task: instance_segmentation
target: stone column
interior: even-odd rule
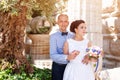
[[[70,20],[70,22],[77,19],[80,19],[80,15],[81,17],[80,12],[80,1],[82,0],[68,0],[68,5],[67,9]]]
[[[92,41],[93,45],[97,45],[98,46],[103,47],[103,43],[102,30],[102,21],[101,17],[102,1],[100,0],[68,0],[68,13],[70,18],[70,22],[71,21],[78,19],[82,19],[86,21],[87,25],[87,33],[88,31],[87,37],[90,38],[88,39]]]
[[[84,10],[83,11],[84,15],[83,13],[85,19],[87,23],[88,34],[88,38],[92,41],[93,45],[97,45],[98,46],[103,47],[103,43],[102,30],[102,23],[101,12],[102,4],[101,0],[84,0],[85,2],[83,3],[87,5],[84,6],[82,6],[87,8]],[[83,9],[85,8],[81,8]]]

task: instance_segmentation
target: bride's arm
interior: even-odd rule
[[[90,42],[88,42],[88,47],[91,47],[92,45],[92,43]]]
[[[68,43],[67,40],[64,44],[63,50],[64,54],[68,54],[67,55],[69,54],[68,49]]]

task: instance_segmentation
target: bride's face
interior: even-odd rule
[[[80,25],[76,28],[78,29],[75,29],[76,34],[83,36],[86,34],[86,24],[84,23],[80,23],[82,24],[78,24]]]

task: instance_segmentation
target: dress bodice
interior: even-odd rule
[[[68,39],[67,41],[69,46],[68,45],[69,49],[69,53],[70,53],[75,50],[80,51],[80,54],[73,60],[71,61],[79,61],[83,59],[83,58],[86,54],[86,49],[88,46],[88,40],[86,39],[81,40],[83,41],[77,41],[71,38],[72,39]]]

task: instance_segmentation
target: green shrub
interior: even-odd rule
[[[19,74],[13,74],[12,69],[8,69],[1,71],[0,72],[0,80],[51,80],[51,70],[47,68],[42,69],[34,67],[34,73],[30,74],[26,74],[23,70],[23,72]]]

